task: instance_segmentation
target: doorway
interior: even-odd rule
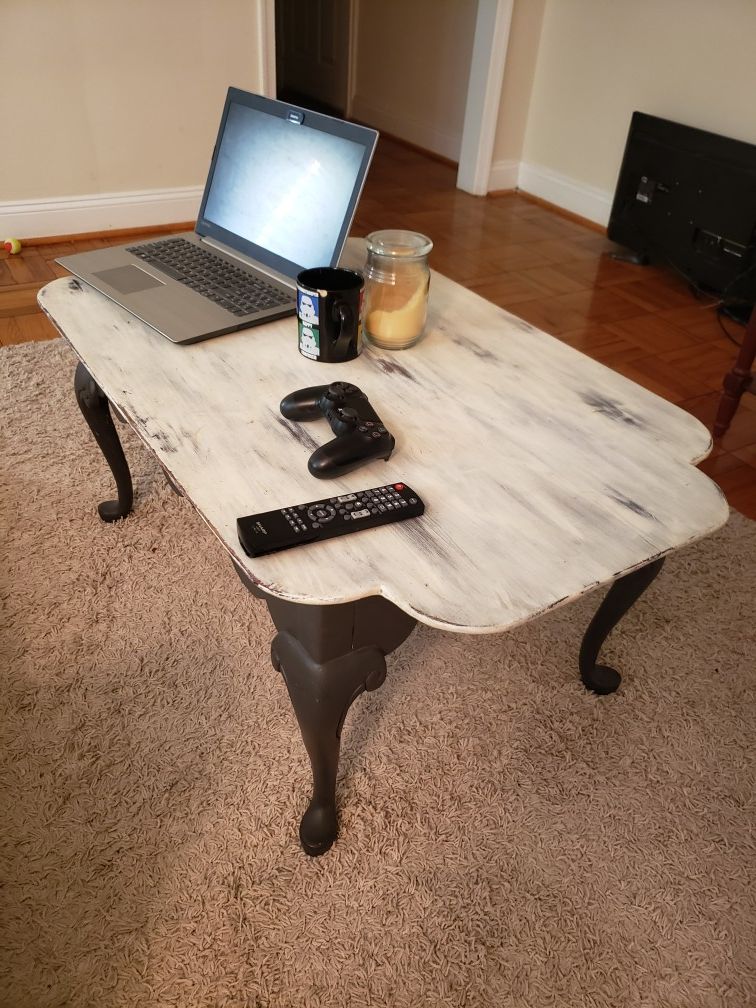
[[[457,187],[477,195],[484,195],[488,188],[514,0],[458,0],[474,12],[474,37],[472,41],[468,79],[460,84],[459,90],[465,98],[461,137],[453,156],[438,150],[420,138],[415,141],[389,124],[370,120],[352,105],[357,81],[356,60],[359,20],[396,6],[380,0],[257,0],[259,19],[259,61],[261,85],[264,93],[346,118],[354,117],[385,132],[404,137],[418,146],[458,161]],[[442,60],[429,58],[428,48],[420,45],[424,63],[437,67],[440,75],[446,70]],[[397,65],[387,58],[389,71]],[[395,102],[395,107],[402,111],[402,102]],[[395,57],[390,46],[387,57]],[[281,87],[275,82],[280,73]],[[337,35],[341,40],[337,46],[334,41]]]
[[[350,111],[350,71],[354,50],[352,34],[355,11],[354,0],[275,0],[276,76],[276,97],[280,100],[343,118],[348,118]]]

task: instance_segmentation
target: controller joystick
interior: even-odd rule
[[[343,434],[351,431],[359,424],[359,415],[356,410],[350,407],[343,407],[337,406],[333,411],[333,420],[331,424],[335,434]]]
[[[281,415],[290,420],[305,421],[323,417],[328,420],[335,437],[312,454],[308,463],[309,473],[319,478],[329,478],[343,475],[377,458],[388,460],[395,446],[395,441],[371,406],[367,397],[358,387],[349,383],[339,381],[326,385],[314,386],[296,391],[285,397],[280,404]]]

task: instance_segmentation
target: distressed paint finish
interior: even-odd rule
[[[717,486],[693,466],[711,451],[711,435],[695,418],[437,273],[433,273],[427,334],[415,347],[395,354],[366,347],[359,359],[340,365],[315,364],[297,353],[296,319],[291,318],[188,346],[176,346],[72,277],[54,281],[40,292],[39,300],[111,401],[128,420],[234,558],[265,591],[286,600],[316,604],[342,602],[379,593],[422,622],[446,629],[471,633],[503,631],[709,533],[727,521],[728,507]],[[235,517],[396,481],[407,481],[427,503],[423,518],[253,560],[246,557],[236,541]],[[398,443],[390,462],[376,461],[338,480],[316,480],[306,470],[309,453],[332,436],[325,419],[300,424],[285,420],[278,411],[280,399],[297,388],[344,379],[362,388]],[[364,244],[350,239],[343,264],[360,267]]]

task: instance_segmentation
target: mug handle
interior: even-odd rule
[[[340,300],[333,308],[332,314],[334,318],[339,324],[339,331],[337,336],[333,342],[333,348],[337,357],[347,354],[351,337],[349,330],[354,322],[354,314],[350,305]]]

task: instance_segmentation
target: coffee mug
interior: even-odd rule
[[[361,334],[360,319],[364,281],[362,275],[351,270],[333,267],[317,267],[303,270],[297,278],[298,347],[301,354],[309,359],[331,363],[345,362],[356,358],[361,351]]]

